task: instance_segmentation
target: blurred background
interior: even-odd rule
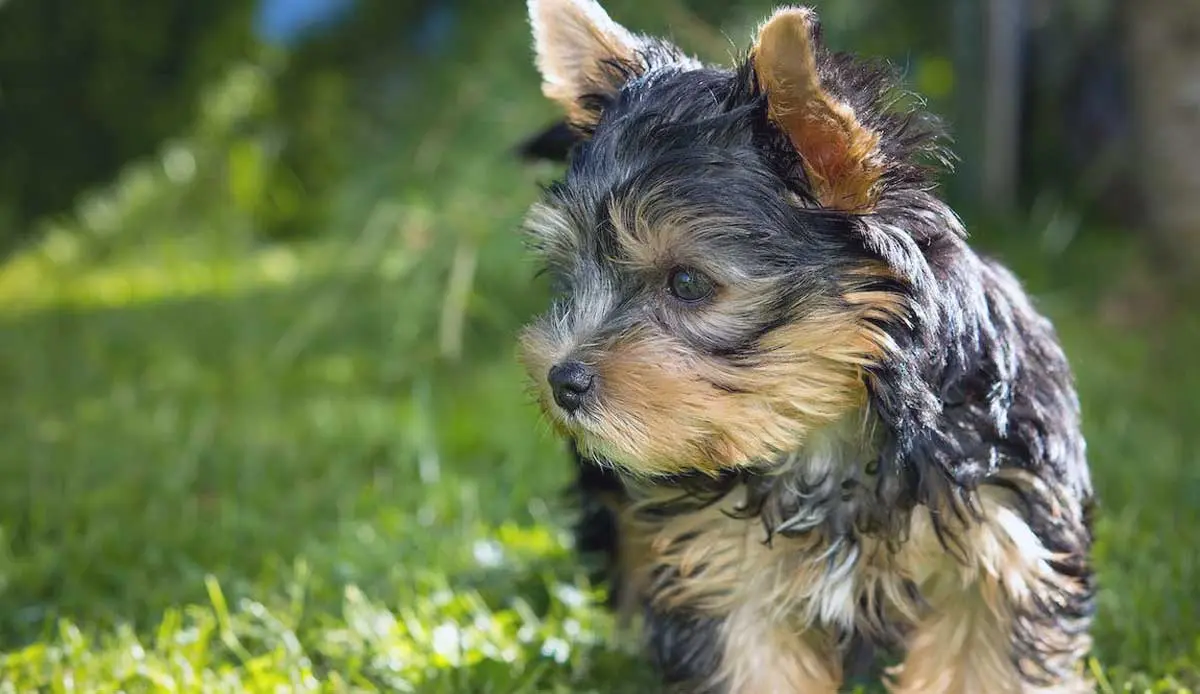
[[[540,95],[522,3],[512,0],[0,0],[0,692],[218,691],[643,692],[649,680],[628,639],[619,638],[568,547],[567,460],[530,403],[513,356],[515,331],[546,299],[516,232],[521,215],[556,169],[518,163],[511,148],[557,116]],[[1194,691],[1200,684],[1200,328],[1195,276],[1200,264],[1200,6],[1193,0],[815,0],[832,47],[891,58],[952,127],[961,164],[944,186],[981,248],[1008,261],[1056,323],[1078,374],[1100,506],[1096,557],[1102,579],[1095,673],[1101,691]],[[695,55],[722,62],[745,47],[771,1],[608,0],[613,18],[641,32],[668,34]]]

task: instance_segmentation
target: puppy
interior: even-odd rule
[[[591,0],[528,0],[543,93],[562,107],[566,121],[526,144],[527,154],[570,160],[564,178],[549,187],[527,217],[527,235],[558,291],[553,306],[521,336],[521,357],[548,418],[570,443],[579,469],[579,549],[606,557],[616,608],[643,615],[647,653],[672,691],[750,694],[838,691],[850,644],[864,643],[900,659],[885,677],[893,692],[922,693],[1090,692],[1081,662],[1089,650],[1095,586],[1089,562],[1092,492],[1071,372],[1054,332],[1007,270],[969,249],[960,220],[935,194],[933,179],[948,158],[935,118],[904,104],[886,67],[826,51],[812,10],[782,7],[761,25],[746,59],[731,68],[703,65],[666,41],[633,34]]]

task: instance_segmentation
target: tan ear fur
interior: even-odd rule
[[[874,207],[883,170],[878,134],[863,126],[850,106],[835,98],[823,88],[817,66],[815,38],[816,16],[810,8],[781,8],[761,26],[752,55],[759,86],[767,97],[770,118],[786,133],[802,159],[815,194],[821,205],[831,209],[865,212]]]
[[[579,99],[587,95],[616,91],[621,85],[611,66],[613,62],[636,64],[638,57],[639,38],[611,19],[601,6],[593,0],[528,0],[528,10],[533,33],[537,66],[543,78],[542,90],[547,97],[557,102],[566,110],[569,120],[577,124],[585,124],[596,117],[580,105]]]

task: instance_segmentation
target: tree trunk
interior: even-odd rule
[[[1009,215],[1016,210],[1018,154],[1021,146],[1020,118],[1022,90],[1021,85],[1021,58],[1024,29],[1024,3],[1019,0],[986,0],[986,56],[984,98],[982,188],[984,208],[991,212]]]
[[[1123,4],[1134,111],[1136,122],[1135,175],[1139,178],[1149,226],[1166,258],[1195,277],[1195,270],[1200,269],[1200,0],[1126,0]]]

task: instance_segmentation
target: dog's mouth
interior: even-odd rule
[[[564,433],[581,443],[586,439],[598,441],[602,439],[599,430],[599,424],[596,420],[595,414],[590,407],[581,407],[573,411],[569,411],[557,405],[552,401],[543,404],[543,410],[552,423]]]
[[[619,465],[623,462],[632,463],[631,454],[610,440],[611,431],[606,435],[605,427],[599,407],[596,403],[589,403],[574,410],[569,411],[555,403],[552,397],[543,397],[541,405],[546,417],[559,433],[573,440],[582,454],[591,459],[609,464]]]

